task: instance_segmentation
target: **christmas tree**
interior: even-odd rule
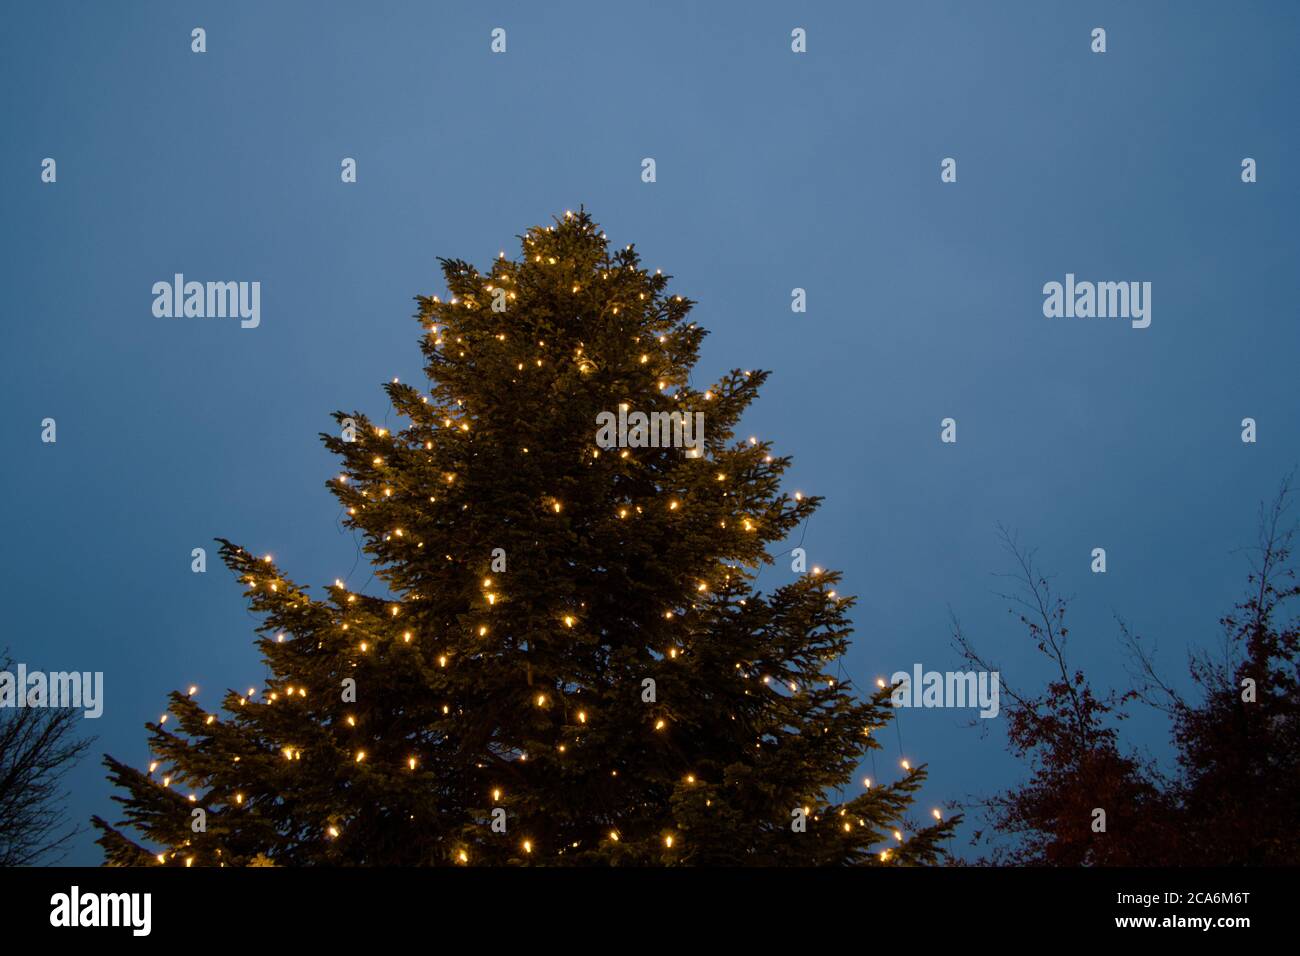
[[[864,699],[831,673],[848,644],[850,598],[836,593],[837,574],[814,569],[765,595],[754,586],[769,549],[812,515],[820,499],[780,489],[790,458],[774,456],[768,442],[736,439],[734,429],[767,373],[734,371],[703,392],[689,382],[705,331],[688,318],[693,302],[668,291],[668,276],[643,269],[632,245],[614,252],[591,216],[582,211],[526,232],[517,262],[502,254],[485,274],[462,260],[442,260],[450,299],[418,297],[428,390],[393,381],[385,389],[406,427],[390,432],[358,412],[335,414],[340,430],[321,437],[344,464],[328,485],[363,541],[385,593],[361,593],[338,581],[319,599],[285,576],[274,562],[223,540],[221,552],[263,622],[259,646],[272,675],[260,691],[227,692],[220,712],[208,712],[189,694],[173,692],[168,717],[147,726],[155,760],[146,771],[105,757],[125,821],[94,820],[109,863],[118,865],[911,864],[936,862],[956,820],[910,824],[905,817],[925,768],[906,766],[895,783],[854,781],[855,771],[891,714],[887,688]]]

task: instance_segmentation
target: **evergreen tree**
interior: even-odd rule
[[[407,425],[391,433],[358,412],[336,414],[341,433],[321,436],[344,466],[329,485],[363,542],[387,593],[360,593],[336,581],[323,599],[310,596],[274,563],[223,540],[222,554],[264,622],[259,647],[273,675],[259,694],[227,693],[221,713],[209,713],[187,694],[171,694],[172,724],[148,724],[155,763],[148,772],[105,758],[127,818],[116,826],[95,818],[109,863],[122,865],[487,864],[900,864],[936,862],[956,820],[910,827],[904,816],[926,774],[916,766],[892,784],[852,787],[853,773],[890,715],[887,689],[863,700],[829,672],[848,644],[850,599],[835,592],[838,574],[809,573],[767,595],[752,586],[768,550],[813,513],[821,499],[782,492],[779,481],[791,460],[773,455],[767,442],[736,441],[733,430],[767,373],[734,371],[704,392],[689,383],[705,331],[687,318],[693,302],[668,292],[668,276],[643,269],[632,245],[616,251],[584,211],[522,236],[520,260],[498,259],[486,274],[459,259],[442,261],[450,299],[418,297],[430,391],[393,381],[385,390]],[[634,427],[625,447],[599,447],[597,417],[623,412],[704,414],[705,434],[699,453],[644,445]]]

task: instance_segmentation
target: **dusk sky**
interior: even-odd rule
[[[1015,530],[1072,602],[1072,657],[1102,689],[1128,680],[1115,615],[1158,643],[1162,673],[1185,690],[1187,649],[1218,646],[1218,620],[1243,593],[1259,507],[1300,459],[1295,363],[1300,346],[1296,91],[1300,8],[1284,4],[1054,3],[691,4],[90,3],[10,3],[0,35],[5,317],[0,329],[6,531],[0,542],[1,647],[31,668],[104,672],[105,714],[84,724],[99,741],[70,778],[73,817],[118,819],[98,755],[148,763],[144,721],[158,719],[169,690],[196,684],[203,704],[265,679],[240,586],[215,557],[217,535],[264,553],[313,591],[338,577],[359,588],[370,573],[324,484],[338,469],[318,439],[335,409],[358,409],[394,425],[382,382],[424,380],[413,297],[445,293],[438,256],[486,265],[527,228],[584,205],[618,246],[635,243],[647,268],[663,268],[709,332],[693,382],[702,387],[733,367],[774,371],[742,427],[794,457],[789,487],[828,499],[801,535],[810,563],[839,569],[859,601],[845,673],[864,688],[898,670],[960,668],[950,637],[950,613],[1011,684],[1033,687],[1051,674],[1006,610],[998,523]],[[916,810],[1003,789],[1025,773],[1006,753],[1001,719],[970,729],[973,711],[906,709],[865,774],[892,779],[902,756],[931,770]],[[179,272],[192,279],[261,282],[261,323],[155,317],[151,287]],[[1118,319],[1044,317],[1043,285],[1078,280],[1151,283],[1149,328]],[[1165,721],[1139,710],[1124,732],[1152,760],[1169,765]],[[66,862],[96,864],[102,857],[87,829]],[[793,578],[788,557],[761,572],[765,590]],[[208,548],[208,573],[190,572],[194,547]],[[342,158],[356,158],[357,183],[340,182]],[[1092,549],[1106,548],[1107,573],[1090,573]],[[489,51],[494,27],[508,31],[507,53]],[[957,420],[957,443],[940,442],[940,421]],[[207,53],[191,53],[192,28],[206,29]],[[57,420],[57,443],[41,443],[42,419]],[[956,159],[957,182],[940,182],[940,162]],[[807,53],[791,52],[793,28],[807,30]],[[1107,52],[1090,51],[1093,28],[1106,29]],[[791,312],[793,288],[807,290],[807,312]],[[1257,420],[1258,442],[1240,440],[1245,417]],[[641,181],[642,158],[656,159],[656,183]],[[41,182],[44,158],[57,160],[57,182]],[[1245,157],[1256,160],[1258,182],[1241,181]]]

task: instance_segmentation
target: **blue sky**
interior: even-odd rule
[[[220,535],[271,554],[303,584],[347,578],[357,554],[322,483],[335,469],[316,437],[337,407],[385,415],[384,380],[420,378],[413,295],[442,293],[438,255],[486,263],[526,228],[584,203],[618,245],[635,241],[647,266],[670,272],[709,330],[696,382],[736,367],[775,370],[744,426],[795,457],[790,486],[828,497],[803,538],[812,563],[843,569],[859,630],[845,667],[861,684],[903,668],[954,668],[948,609],[1016,684],[1047,674],[1007,616],[994,573],[1010,570],[995,536],[998,521],[1016,529],[1074,601],[1074,658],[1103,686],[1125,679],[1114,613],[1160,642],[1160,663],[1181,687],[1187,647],[1217,640],[1216,620],[1242,592],[1257,506],[1300,459],[1294,361],[1300,349],[1295,97],[1300,8],[1284,3],[554,3],[50,3],[9,3],[0,35],[0,206],[5,233],[0,496],[8,505],[0,553],[3,644],[32,668],[105,671],[107,700],[97,750],[145,763],[144,721],[160,715],[167,690],[198,683],[203,702],[263,679],[238,586],[221,567],[192,575],[189,551]],[[1003,787],[1018,778],[997,727],[983,740],[961,711],[903,711],[904,755],[932,768],[921,807]],[[198,279],[261,281],[262,325],[154,318],[150,287],[179,271]],[[1151,281],[1153,324],[1043,317],[1041,286],[1070,272],[1082,279]],[[89,758],[72,776],[74,816],[114,812],[98,760]],[[1130,733],[1157,761],[1168,759],[1162,721],[1138,718]],[[1108,574],[1088,573],[1092,548],[1107,548]],[[939,442],[940,419],[958,420],[958,444]],[[88,834],[68,862],[99,862]],[[342,157],[358,159],[358,183],[340,183]],[[1258,420],[1259,442],[1240,442],[1241,418]],[[1258,183],[1241,183],[1241,158],[1258,160]],[[506,28],[508,52],[490,54],[489,32]],[[40,443],[43,418],[58,420],[58,444]],[[958,160],[958,182],[939,182],[942,158]],[[792,28],[808,30],[808,53],[790,52]],[[790,312],[791,288],[807,289],[808,312]],[[189,51],[193,27],[207,29],[207,53]],[[57,159],[57,183],[40,182],[42,158]],[[1089,52],[1095,26],[1107,29],[1107,53]],[[790,579],[784,563],[764,572],[764,585]],[[640,181],[645,156],[657,160],[657,183]]]

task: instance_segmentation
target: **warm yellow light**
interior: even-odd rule
[[[530,840],[525,840],[522,845],[525,853],[532,853],[532,844]]]
[[[910,771],[911,767],[909,761],[905,760],[901,760],[901,765],[903,769]]]
[[[665,847],[671,849],[675,840],[672,835],[666,835],[664,839]]]
[[[933,817],[937,820],[942,820],[942,816],[941,812],[937,807],[931,811]]]
[[[541,707],[545,705],[546,699],[544,695],[539,694],[536,698],[535,702],[537,706]]]
[[[359,763],[364,760],[366,755],[364,751],[358,751],[355,757],[355,762]]]
[[[587,717],[585,711],[578,711],[577,717],[580,723],[586,723]]]
[[[609,836],[612,841],[618,842],[619,838],[619,834],[615,831],[610,831]]]
[[[501,796],[501,791],[498,787],[492,790],[492,800],[496,801],[500,800]]]

